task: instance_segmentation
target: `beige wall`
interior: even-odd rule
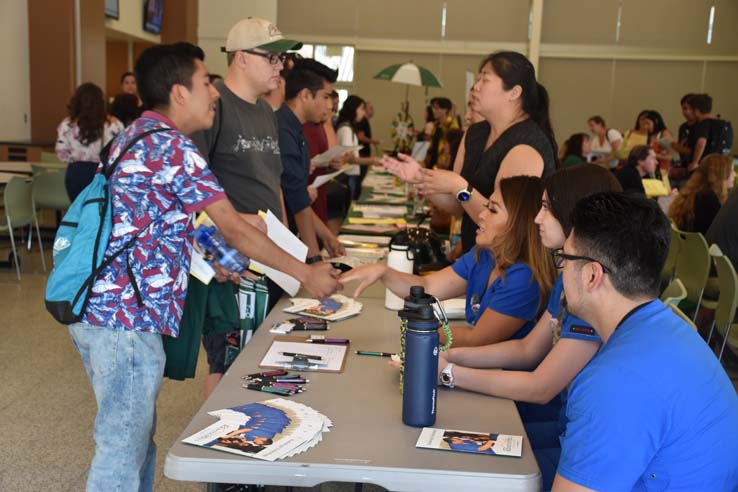
[[[738,74],[738,0],[544,0],[538,79],[549,89],[553,122],[559,143],[572,133],[586,130],[586,118],[599,113],[615,128],[629,129],[641,109],[658,109],[671,129],[676,130],[681,123],[679,100],[684,93],[706,91],[714,97],[716,113],[738,122],[738,96],[734,89]],[[441,39],[440,21],[443,1],[437,0],[385,0],[368,2],[354,1],[310,0],[309,6],[302,0],[278,0],[278,23],[281,29],[305,41],[320,44],[348,44],[356,47],[354,92],[375,103],[376,114],[371,124],[378,137],[388,143],[391,120],[405,94],[404,86],[372,79],[384,66],[411,60],[433,70],[443,82],[445,88],[428,90],[428,97],[444,94],[463,109],[465,70],[476,70],[484,55],[499,49],[511,49],[526,53],[528,38],[529,2],[522,0],[447,0],[446,37]],[[424,89],[411,87],[409,91],[411,108],[417,127],[423,124]],[[710,5],[716,8],[712,45],[705,42]],[[616,26],[620,12],[619,41]]]
[[[0,60],[2,60],[2,91],[0,91],[0,112],[3,116],[0,120],[0,139],[30,139],[30,97],[29,74],[28,17],[27,0],[0,1]]]

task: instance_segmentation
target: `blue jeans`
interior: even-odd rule
[[[95,451],[87,483],[87,491],[153,491],[156,457],[156,447],[153,440],[156,416],[155,411],[157,397],[161,387],[165,360],[161,335],[97,327],[84,323],[77,323],[69,326],[72,339],[81,356],[95,395],[98,407],[93,433],[95,444]]]

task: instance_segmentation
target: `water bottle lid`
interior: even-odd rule
[[[408,245],[396,244],[390,244],[390,250],[393,251],[408,251],[409,247]]]

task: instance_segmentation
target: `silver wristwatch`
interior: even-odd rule
[[[455,387],[455,380],[453,375],[453,371],[454,363],[449,363],[442,371],[440,378],[441,383],[445,386],[452,389]]]

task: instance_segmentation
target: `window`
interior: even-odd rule
[[[354,46],[335,46],[319,45],[303,44],[303,47],[297,52],[302,56],[306,58],[313,58],[331,68],[338,70],[338,75],[337,84],[352,84],[354,75]]]

